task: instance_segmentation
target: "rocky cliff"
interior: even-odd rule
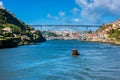
[[[11,43],[13,47],[13,45],[14,43],[16,48],[16,44],[18,45],[33,44],[37,42],[41,42],[45,41],[45,39],[42,35],[40,31],[36,30],[34,30],[34,28],[28,26],[23,22],[17,19],[12,13],[5,9],[0,8],[0,39],[1,45],[0,43],[0,48],[3,47],[3,48],[5,47],[9,47]]]

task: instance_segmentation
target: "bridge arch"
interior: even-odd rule
[[[85,30],[85,27],[87,32],[90,28],[98,28],[102,25],[29,25],[29,26],[39,29],[42,33],[43,29],[44,28],[48,28],[49,30],[56,29],[60,28],[58,29],[63,28],[67,28],[75,30],[75,31],[82,30],[83,27]]]

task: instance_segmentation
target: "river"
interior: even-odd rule
[[[83,42],[76,40],[52,40],[41,43],[40,43],[33,45],[20,46],[16,48],[0,49],[0,80],[120,80],[120,46],[117,46],[104,43],[88,42]],[[71,52],[73,48],[77,48],[79,50],[80,54],[80,56],[76,56],[76,57],[71,55]]]

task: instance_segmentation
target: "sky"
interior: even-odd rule
[[[11,12],[19,19],[23,21],[27,24],[103,24],[115,21],[120,18],[120,1],[118,0],[0,0],[0,7],[4,7]]]

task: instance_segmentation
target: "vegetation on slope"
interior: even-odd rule
[[[38,42],[42,42],[45,41],[45,40],[42,35],[40,31],[36,30],[35,30],[31,27],[28,26],[23,22],[17,19],[15,16],[5,9],[0,8],[0,41],[4,40],[13,39],[14,41],[15,42],[19,45],[29,44]],[[3,44],[0,44],[1,47]]]
[[[113,38],[117,40],[120,40],[120,28],[116,29],[115,30],[113,29],[112,28],[110,35],[109,33],[109,38],[113,39]]]

